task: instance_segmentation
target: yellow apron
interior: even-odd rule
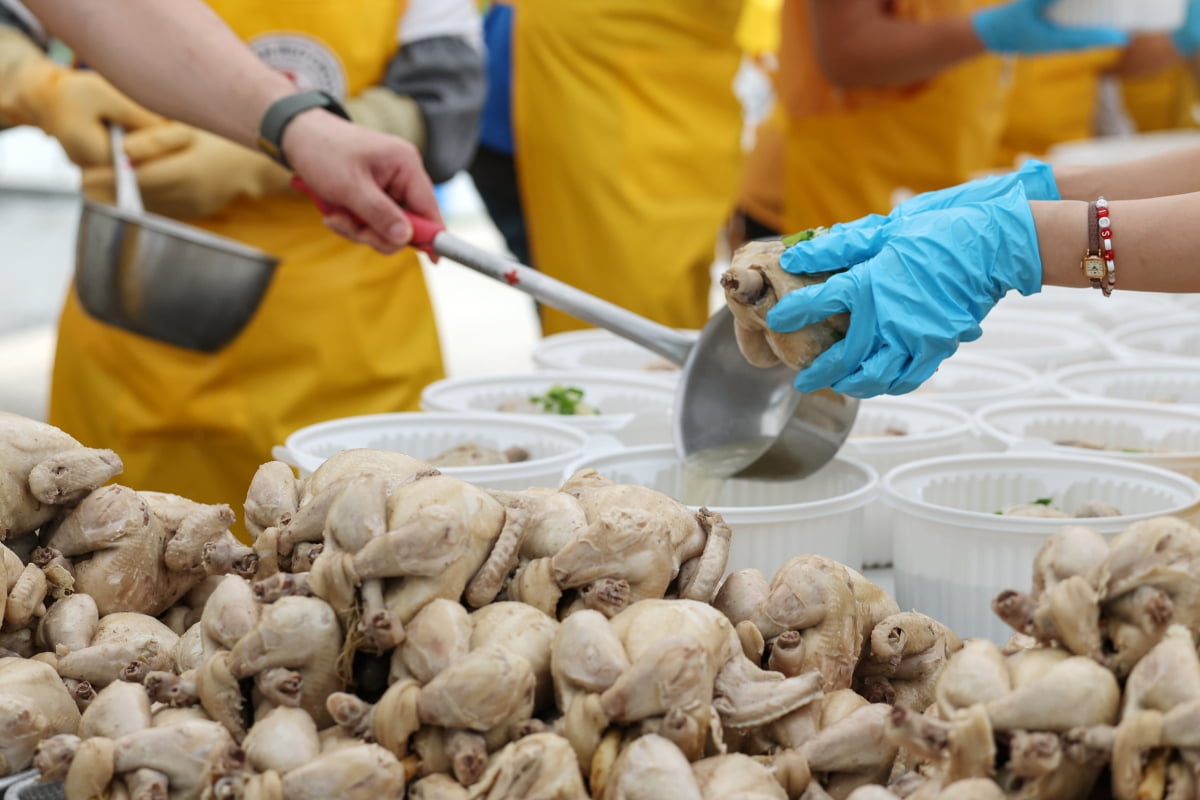
[[[1188,64],[1181,63],[1154,76],[1122,79],[1121,86],[1125,109],[1134,122],[1139,132],[1198,127],[1194,109],[1199,100],[1196,83]]]
[[[742,0],[521,0],[515,4],[513,43],[513,114],[517,172],[533,261],[545,273],[665,324],[698,329],[707,321],[710,272],[719,230],[728,217],[735,198],[741,153],[742,110],[731,86],[742,56],[734,38]],[[573,317],[546,308],[542,328],[548,334],[585,326]]]
[[[419,263],[411,251],[387,258],[326,231],[311,203],[297,193],[253,202],[237,202],[199,226],[282,257],[259,311],[239,337],[218,354],[202,354],[153,341],[101,324],[83,312],[72,290],[61,317],[49,419],[88,445],[115,449],[125,462],[120,482],[138,489],[174,492],[202,502],[228,502],[239,514],[256,467],[272,458],[271,449],[295,429],[321,420],[348,415],[416,409],[422,387],[443,375],[435,322]],[[378,82],[397,47],[396,34],[405,3],[399,0],[214,0],[209,4],[261,53],[272,52],[278,66],[305,83],[341,87],[351,96]]]
[[[743,51],[754,58],[770,57],[778,53],[780,37],[780,17],[782,6],[782,0],[744,0],[744,6],[737,25],[736,38]]]
[[[901,88],[841,90],[829,83],[821,72],[812,49],[808,0],[785,0],[780,66],[781,97],[787,112],[787,139],[785,147],[785,227],[792,231],[858,218],[868,213],[888,213],[898,191],[922,192],[960,183],[991,164],[1003,121],[1005,91],[1004,62],[996,56],[980,56],[964,62],[919,85]],[[893,13],[900,18],[918,20],[962,15],[986,3],[979,0],[895,0]]]
[[[1114,67],[1121,57],[1120,49],[1102,49],[1069,54],[1021,58],[1016,62],[1006,118],[994,165],[1001,168],[1011,168],[1026,157],[1044,155],[1054,144],[1094,137],[1094,123],[1098,105],[1098,94],[1101,78]]]

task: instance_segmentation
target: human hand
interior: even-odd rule
[[[1170,38],[1176,49],[1185,57],[1190,57],[1200,49],[1200,0],[1189,0],[1184,25],[1179,29],[1171,33]]]
[[[25,62],[0,88],[0,109],[10,123],[35,125],[57,140],[71,161],[84,168],[111,163],[111,155],[107,123],[116,122],[132,131],[160,124],[165,120],[135,103],[95,72],[63,68],[43,57]]]
[[[392,253],[406,246],[412,237],[412,228],[400,207],[440,224],[442,220],[432,184],[416,148],[402,139],[353,124],[325,111],[313,110],[297,116],[284,132],[283,149],[288,161],[313,192],[337,210],[325,216],[326,225],[344,237],[370,246],[382,253]]]
[[[1009,289],[1028,295],[1041,290],[1042,267],[1032,214],[1022,185],[1015,185],[1004,195],[986,201],[892,219],[877,227],[836,231],[789,248],[780,259],[784,269],[801,275],[850,268],[821,284],[787,293],[766,316],[771,330],[791,332],[840,312],[851,313],[847,334],[796,376],[796,388],[807,393],[830,385],[836,391],[856,397],[907,393],[921,385],[960,344],[981,336],[980,321]]]
[[[221,137],[178,122],[172,122],[127,134],[124,149],[134,165],[144,205],[151,212],[179,219],[204,218],[216,213],[239,197],[255,199],[287,190],[291,173],[263,154],[248,149]],[[83,189],[88,196],[110,201],[114,194],[114,171],[110,165],[83,170]]]
[[[1001,5],[990,6],[974,13],[971,20],[975,32],[988,51],[1007,54],[1031,54],[1078,50],[1090,48],[1125,46],[1130,39],[1127,33],[1111,27],[1076,28],[1057,25],[1045,18],[1045,10],[1057,0],[1014,0]]]
[[[1017,170],[1004,174],[985,177],[942,189],[921,193],[899,204],[887,215],[871,214],[858,219],[833,225],[831,230],[835,232],[850,229],[876,227],[896,218],[963,205],[984,202],[1006,194],[1017,184],[1023,187],[1028,201],[1052,201],[1061,199],[1052,168],[1046,163],[1030,158]]]

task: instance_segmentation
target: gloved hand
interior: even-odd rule
[[[1004,195],[981,202],[891,219],[878,227],[835,231],[788,249],[781,258],[781,267],[795,274],[826,272],[851,267],[821,284],[787,293],[766,316],[771,329],[788,333],[842,311],[851,313],[847,334],[796,376],[795,387],[805,392],[827,387],[855,397],[909,393],[930,377],[941,361],[954,353],[959,343],[975,340],[981,335],[979,323],[1001,297],[1012,288],[1027,296],[1041,290],[1042,267],[1032,214],[1022,185],[1016,184]]]
[[[91,71],[68,69],[51,62],[31,40],[15,28],[0,26],[0,116],[11,125],[34,125],[58,140],[69,158],[81,168],[110,163],[109,140],[106,122],[113,121],[133,130],[162,123],[162,118],[144,109],[118,91],[102,77]]]
[[[1171,40],[1177,50],[1185,57],[1190,57],[1200,49],[1200,0],[1189,0],[1184,25],[1170,35]]]
[[[990,6],[974,13],[971,19],[972,27],[988,51],[1005,54],[1034,54],[1102,47],[1124,47],[1130,39],[1127,33],[1111,27],[1078,28],[1061,26],[1049,21],[1044,15],[1045,9],[1057,0],[1015,0],[1001,5]]]
[[[239,197],[258,198],[290,189],[291,173],[266,156],[208,132],[175,122],[128,134],[124,148],[134,165],[145,208],[151,212],[179,219],[203,218],[217,212]],[[111,165],[84,170],[83,189],[89,196],[111,202],[115,189],[114,173]]]

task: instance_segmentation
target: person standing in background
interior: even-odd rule
[[[1200,0],[1189,0],[1184,26],[1171,34],[1170,41],[1182,62],[1155,75],[1126,77],[1121,82],[1121,93],[1124,109],[1138,131],[1153,131],[1197,127],[1200,123],[1197,106],[1200,101],[1197,83],[1200,78]]]
[[[233,342],[215,355],[188,351],[109,327],[86,315],[72,290],[61,317],[48,421],[90,445],[117,450],[125,464],[124,480],[141,489],[177,492],[201,502],[240,505],[254,471],[292,430],[328,418],[416,408],[422,387],[443,375],[436,327],[417,257],[411,250],[388,258],[337,237],[322,226],[309,198],[289,188],[290,173],[266,156],[182,123],[129,118],[134,123],[126,141],[148,212],[168,215],[279,256],[281,261],[256,316]],[[470,162],[484,88],[477,10],[471,0],[349,0],[278,4],[231,0],[213,0],[209,4],[263,61],[304,89],[320,89],[342,102],[352,121],[402,137],[416,145],[433,180],[445,180]],[[21,94],[44,118],[80,120],[48,131],[65,143],[82,126],[112,119],[113,90],[100,82],[81,83],[75,71],[40,70],[56,81],[82,86],[79,92],[47,92],[36,86]],[[112,196],[112,169],[93,153],[82,161],[84,187],[96,197]],[[5,53],[19,48],[27,62],[45,58],[15,35],[17,20],[12,17]]]
[[[1042,157],[1056,144],[1098,136],[1097,117],[1100,111],[1101,90],[1106,80],[1124,80],[1161,75],[1179,63],[1179,57],[1166,34],[1134,35],[1126,48],[1105,48],[1074,53],[1017,58],[1002,132],[994,164],[996,168],[1011,169],[1027,157]]]
[[[918,193],[954,185],[991,166],[1004,119],[1007,82],[1001,56],[1124,45],[1128,37],[1111,29],[1065,29],[1044,21],[1041,11],[1053,0],[1020,0],[999,4],[973,0],[785,0],[780,61],[780,94],[786,116],[784,229],[795,231],[889,211],[902,193]]]
[[[735,38],[742,0],[588,0],[522,0],[491,7],[487,21],[490,85],[480,151],[471,172],[489,210],[515,254],[551,276],[659,322],[681,328],[700,328],[707,320],[717,238],[731,211],[741,162],[742,109],[732,85],[743,56]],[[582,321],[545,307],[540,316],[545,335],[585,326]]]

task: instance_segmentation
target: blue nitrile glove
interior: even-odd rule
[[[1076,28],[1057,25],[1044,16],[1045,10],[1057,0],[1015,0],[1001,5],[988,7],[973,14],[971,20],[974,30],[988,51],[1006,54],[1034,54],[1102,47],[1125,46],[1129,40],[1128,34],[1116,28],[1107,27]]]
[[[834,232],[848,229],[876,227],[892,219],[955,206],[983,202],[1004,195],[1016,185],[1022,185],[1028,200],[1056,201],[1061,199],[1051,166],[1036,159],[1028,159],[1018,170],[1000,175],[989,176],[942,189],[919,194],[899,204],[887,215],[871,214],[858,219],[833,225],[830,230]],[[793,244],[785,237],[784,244]]]
[[[826,272],[851,267],[822,283],[787,293],[766,316],[770,329],[787,333],[844,311],[851,313],[847,334],[796,376],[795,387],[805,392],[827,387],[855,397],[906,393],[920,386],[959,345],[982,335],[979,323],[1004,294],[1013,288],[1028,296],[1041,288],[1042,268],[1033,218],[1023,187],[1019,183],[1002,196],[982,202],[892,219],[877,227],[835,231],[789,248],[780,258],[783,269],[798,274]]]
[[[1184,26],[1170,34],[1171,40],[1177,50],[1185,57],[1189,57],[1200,50],[1200,0],[1189,0]]]

